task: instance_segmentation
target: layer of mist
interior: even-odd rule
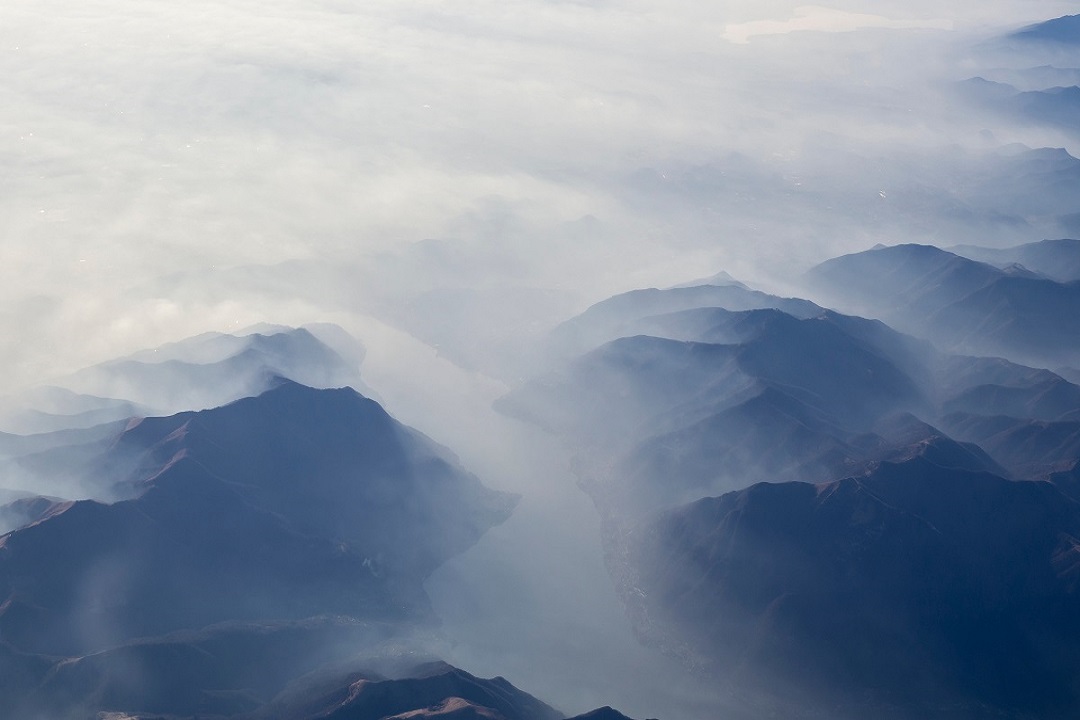
[[[0,531],[0,667],[10,670],[0,692],[49,718],[127,712],[234,717],[469,717],[545,720],[609,705],[636,717],[947,717],[947,709],[1052,718],[1080,707],[1063,680],[1076,659],[1072,624],[1024,636],[1023,612],[1059,619],[1075,600],[1075,503],[1080,451],[1080,252],[1080,126],[1076,122],[1080,44],[1069,1],[748,3],[469,0],[463,3],[191,2],[9,0],[0,12],[0,215]],[[980,605],[969,636],[935,624],[891,666],[873,664],[919,606],[937,608],[933,573],[911,572],[888,623],[844,626],[835,585],[798,584],[804,576],[864,578],[844,597],[880,599],[893,587],[873,573],[919,549],[943,573],[985,538],[962,527],[937,546],[915,500],[879,505],[889,471],[1018,496],[1032,528],[1059,531],[998,560],[1040,568],[1004,595],[984,594],[995,568],[948,586],[972,603],[1004,596],[1005,645]],[[309,397],[359,397],[391,433],[303,403],[258,407],[229,431],[213,420],[293,391]],[[739,570],[763,561],[757,537],[737,523],[759,515],[791,572],[762,588]],[[231,535],[243,522],[275,540],[269,557]],[[977,664],[978,638],[1031,653]],[[936,487],[925,493],[965,523],[967,504]],[[235,660],[262,653],[272,676],[257,683]],[[430,493],[430,480],[451,477],[460,493]],[[787,511],[801,519],[802,536],[775,525]],[[820,661],[820,675],[799,677],[791,668]],[[839,547],[849,564],[817,562]],[[720,553],[714,532],[739,542]]]

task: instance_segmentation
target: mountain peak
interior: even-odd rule
[[[1028,42],[1045,42],[1069,45],[1080,44],[1080,15],[1066,15],[1029,26],[1011,35],[1012,38]]]
[[[0,604],[0,629],[31,650],[53,652],[87,651],[134,637],[228,620],[291,619],[328,612],[366,617],[422,617],[428,612],[421,583],[436,566],[472,545],[486,530],[507,518],[516,498],[487,488],[458,466],[452,454],[421,434],[396,422],[381,406],[350,388],[314,389],[283,378],[267,391],[220,407],[161,418],[147,418],[127,428],[100,459],[96,470],[128,485],[127,498],[110,504],[81,501],[10,533],[0,558],[0,597],[17,601],[9,612]],[[121,562],[123,573],[107,583],[113,601],[87,607],[82,596],[84,578],[102,563]],[[76,631],[85,622],[108,630],[99,636]],[[33,610],[41,621],[27,624],[19,614]]]

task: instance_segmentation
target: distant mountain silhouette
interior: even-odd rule
[[[729,281],[725,278],[711,278],[697,285],[660,289],[653,288],[630,291],[597,303],[581,314],[557,327],[551,334],[551,344],[564,356],[573,356],[629,334],[628,328],[651,317],[693,309],[718,308],[734,311],[775,308],[797,317],[811,317],[823,310],[809,301],[791,298],[782,298],[751,289],[740,283]]]
[[[364,350],[335,325],[317,324],[302,329],[265,325],[244,334],[207,333],[96,365],[53,380],[52,384],[32,388],[4,398],[0,414],[0,428],[19,434],[37,434],[91,427],[136,416],[157,415],[214,407],[267,390],[275,377],[284,376],[316,388],[351,386],[366,393],[358,365]]]
[[[870,250],[830,259],[812,269],[807,275],[810,285],[825,294],[848,301],[852,305],[860,303],[879,316],[879,310],[892,308],[899,302],[904,311],[930,313],[966,297],[1003,277],[1001,269],[970,260],[929,245],[906,244],[891,247],[881,246]]]
[[[1078,232],[1074,199],[1080,192],[1080,160],[1061,148],[1033,148],[1015,144],[1002,147],[976,163],[965,163],[958,167],[951,181],[963,189],[945,194],[943,198],[935,191],[939,203],[955,204],[964,197],[967,209],[938,206],[938,213],[947,218],[951,212],[965,212],[965,221],[970,222],[979,218],[993,224],[1003,223],[1022,232],[1010,235],[1010,242],[1017,242],[1012,238],[1043,237],[1054,235],[1072,235]],[[977,232],[963,236],[968,243],[981,243],[992,232],[990,227],[983,227]],[[934,230],[941,220],[936,220],[924,230],[955,244],[962,239],[959,230],[954,234],[936,235]],[[1015,182],[1017,178],[1024,178],[1022,183]]]
[[[976,445],[955,440],[916,416],[931,417],[938,413],[937,397],[949,397],[993,380],[1016,388],[1053,378],[1072,391],[1080,391],[1057,377],[1000,361],[943,357],[927,345],[876,322],[825,311],[803,320],[771,309],[733,312],[717,308],[700,308],[647,318],[659,334],[690,337],[694,340],[645,336],[623,337],[588,353],[559,372],[518,389],[502,400],[498,407],[564,435],[578,450],[580,474],[616,538],[618,526],[654,511],[744,487],[763,480],[827,481],[859,472],[879,461],[925,456],[949,467],[1009,474],[1002,465]]]
[[[960,84],[974,84],[979,81],[992,82],[1010,86],[1019,91],[1041,90],[1058,87],[1066,87],[1080,85],[1080,67],[1069,67],[1065,64],[1053,64],[1053,62],[1032,66],[1025,60],[1024,64],[1016,66],[985,68],[980,71],[982,75]]]
[[[1008,84],[989,81],[982,78],[973,78],[960,85],[961,93],[973,101],[981,104],[985,109],[1019,121],[1050,126],[1072,134],[1078,131],[1076,120],[1077,114],[1080,110],[1080,88],[1075,85],[1051,87],[1022,91]]]
[[[603,511],[625,518],[770,480],[826,481],[863,471],[870,463],[924,455],[945,466],[1023,478],[1044,477],[1068,459],[1073,445],[1050,447],[1046,443],[1003,448],[974,430],[984,416],[1007,415],[1017,427],[1044,420],[1069,420],[1080,406],[1080,389],[1052,372],[1017,365],[1001,359],[946,355],[879,322],[826,311],[803,320],[772,309],[732,312],[718,308],[698,308],[633,320],[623,329],[650,333],[618,339],[580,357],[564,369],[514,391],[498,407],[564,435],[577,447],[586,484]],[[971,424],[956,425],[961,412],[973,417]]]
[[[1019,418],[1053,421],[1074,413],[1080,408],[1080,388],[1058,376],[1053,376],[1044,381],[1024,386],[1008,386],[996,384],[974,385],[946,400],[943,405],[943,413],[963,412],[986,416],[1003,415]]]
[[[1042,90],[1020,92],[1010,104],[1018,115],[1075,134],[1078,130],[1076,123],[1077,114],[1080,110],[1080,86],[1071,86],[1046,88]]]
[[[639,514],[766,480],[797,479],[813,482],[824,482],[862,470],[875,462],[924,456],[945,467],[1004,473],[1008,472],[975,443],[958,442],[936,428],[907,415],[892,416],[874,425],[874,430],[858,434],[841,430],[792,398],[770,389],[750,400],[682,430],[645,441],[618,463],[614,475],[626,495],[616,496],[622,509],[631,504]]]
[[[127,400],[100,397],[83,393],[77,393],[66,388],[53,386],[41,386],[5,398],[0,413],[0,422],[4,428],[23,434],[41,434],[69,429],[87,428],[125,419],[133,416],[147,414],[147,409],[137,403]]]
[[[63,386],[84,394],[130,401],[144,407],[151,413],[164,414],[215,407],[240,398],[254,395],[268,388],[275,377],[282,376],[312,387],[322,388],[347,386],[364,389],[355,360],[347,359],[308,329],[267,327],[266,331],[237,336],[219,333],[209,333],[82,370],[58,381]]]
[[[977,444],[1016,476],[1024,478],[1044,478],[1051,473],[1072,465],[1080,456],[1080,418],[1073,414],[1071,419],[1052,421],[996,415],[980,415],[958,412],[942,418],[943,427],[954,437]]]
[[[1064,365],[1080,356],[1080,282],[1059,283],[1023,270],[1004,270],[926,245],[902,245],[875,249],[826,261],[809,272],[806,281],[826,301],[843,309],[878,317],[903,330],[928,337],[946,351],[1001,355],[1025,363]]]
[[[508,408],[518,406],[544,424],[565,422],[584,433],[622,434],[634,428],[653,429],[643,422],[642,413],[659,418],[685,404],[707,407],[739,397],[741,392],[754,394],[755,383],[775,384],[834,417],[840,424],[857,426],[896,408],[898,404],[920,404],[920,389],[888,356],[894,351],[901,363],[916,362],[917,343],[875,323],[854,321],[822,310],[816,317],[800,318],[772,309],[733,312],[720,308],[698,308],[646,318],[629,326],[633,330],[649,325],[657,334],[620,337],[578,358],[565,369],[512,394],[502,405]],[[594,412],[610,416],[611,428],[597,427]],[[885,349],[874,347],[875,342],[886,343]]]
[[[1068,282],[1080,280],[1080,239],[1055,239],[1036,242],[1005,248],[990,248],[971,245],[955,246],[947,249],[956,254],[1003,268],[1017,264],[1059,282]]]
[[[1057,43],[1068,45],[1080,45],[1080,15],[1067,15],[1029,26],[1011,35],[1012,39],[1028,42]]]
[[[747,290],[753,289],[735,278],[725,271],[720,271],[710,276],[675,285],[672,289],[706,286],[732,286],[741,288]]]

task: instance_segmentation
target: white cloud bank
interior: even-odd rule
[[[986,26],[1005,27],[1051,16],[1068,4],[1006,0],[952,4],[847,2],[809,8],[796,2],[555,2],[539,0],[464,0],[458,3],[318,0],[90,0],[6,0],[0,8],[0,303],[3,309],[3,385],[17,385],[144,345],[236,322],[320,320],[332,312],[369,311],[372,281],[407,286],[512,285],[562,291],[579,303],[634,285],[674,282],[725,268],[749,279],[775,261],[787,272],[831,253],[912,235],[901,211],[887,217],[846,187],[852,159],[884,168],[887,156],[968,141],[982,126],[950,114],[939,83],[965,76],[954,53]],[[328,307],[304,288],[265,285],[257,294],[236,286],[236,269],[285,262],[319,263],[355,277],[354,307]],[[452,242],[468,277],[453,276],[423,249],[386,271],[385,259],[428,237]],[[904,198],[890,188],[872,187],[872,199],[885,189],[893,208]],[[1003,143],[1015,136],[993,128]]]
[[[952,30],[954,23],[951,19],[892,19],[883,15],[852,12],[821,6],[801,6],[794,9],[793,17],[783,20],[760,20],[726,25],[722,35],[723,39],[736,43],[748,43],[753,37],[811,31],[828,33],[849,32],[867,28]]]

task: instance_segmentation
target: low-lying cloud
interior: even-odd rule
[[[1067,11],[1060,2],[963,4],[943,13],[938,4],[804,6],[796,3],[676,4],[556,2],[389,3],[201,2],[180,6],[119,0],[83,4],[16,0],[5,5],[0,60],[6,104],[0,112],[4,229],[0,242],[4,305],[39,336],[7,341],[8,382],[16,384],[163,339],[260,320],[316,320],[330,309],[279,296],[222,299],[211,307],[152,292],[159,280],[178,277],[198,295],[230,268],[310,259],[376,276],[381,262],[416,241],[433,238],[462,244],[469,263],[493,285],[553,287],[571,293],[579,305],[636,285],[673,281],[722,267],[752,277],[770,263],[807,265],[836,251],[913,238],[910,227],[874,226],[842,206],[851,153],[877,163],[973,140],[983,126],[948,111],[939,83],[965,77],[956,52],[989,33]],[[784,217],[784,193],[799,192],[800,158],[834,157],[815,216]],[[708,196],[688,173],[711,166],[726,174],[733,152],[757,173]],[[672,197],[640,187],[641,173],[683,179]],[[1033,135],[993,127],[1001,142]],[[932,174],[917,181],[933,188],[942,179]]]

